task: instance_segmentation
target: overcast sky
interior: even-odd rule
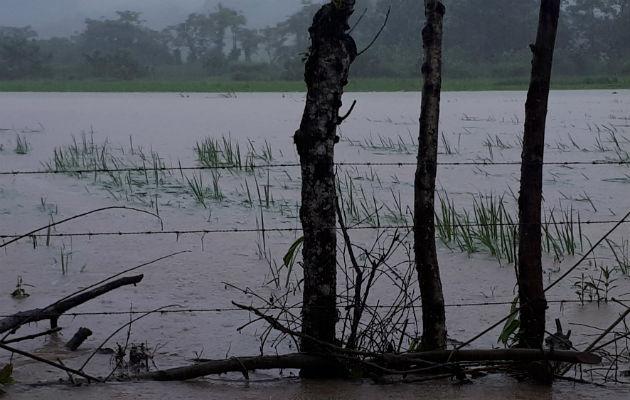
[[[142,12],[142,17],[151,28],[159,29],[184,20],[188,14],[195,12],[202,12],[212,10],[220,3],[227,7],[243,11],[247,18],[249,26],[262,27],[273,24],[285,18],[301,8],[303,0],[0,0],[0,26],[23,26],[30,25],[38,32],[41,38],[47,38],[53,36],[68,36],[77,31],[83,31],[85,18],[97,19],[101,17],[112,18],[117,10],[129,10]]]

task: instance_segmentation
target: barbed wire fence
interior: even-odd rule
[[[183,229],[122,231],[60,232],[32,233],[26,237],[68,237],[131,236],[170,235],[179,236],[193,234],[257,234],[291,232],[300,232],[302,228],[255,227],[257,228],[207,229]],[[8,170],[0,171],[0,177],[32,175],[78,175],[100,173],[111,173],[132,172],[145,173],[149,172],[221,170],[238,169],[244,168],[228,165],[222,166],[189,166],[167,167],[163,166],[145,167],[101,168],[65,170]],[[246,312],[248,311],[237,307],[210,307],[206,308],[182,308],[151,311],[130,310],[124,311],[102,311],[63,313],[65,317],[92,316],[107,316],[155,313],[160,315],[174,314]],[[591,161],[549,161],[542,164],[553,166],[629,166],[630,161],[620,160],[593,160]],[[438,166],[465,167],[476,166],[521,166],[521,161],[492,162],[492,161],[438,162]],[[338,162],[337,167],[416,167],[416,162]],[[625,224],[629,222],[625,217],[621,219],[610,219],[575,221],[549,221],[549,225],[560,225],[575,224],[590,225]],[[465,302],[446,304],[448,308],[503,306],[513,305],[513,300],[502,301]],[[412,224],[391,224],[390,225],[368,226],[362,225],[348,226],[347,230],[361,230],[412,229]],[[256,165],[248,165],[246,169],[299,168],[300,163],[267,163]],[[456,226],[518,226],[518,222],[512,223],[463,223]],[[299,305],[267,306],[258,308],[262,311],[272,311],[292,309],[299,309]],[[547,303],[558,304],[584,303],[583,299],[550,299]],[[25,237],[24,235],[0,233],[0,239],[13,241]],[[369,305],[375,309],[388,309],[396,305],[378,304]],[[417,302],[409,307],[415,309],[422,309]],[[0,315],[1,319],[12,315]],[[0,247],[4,247],[5,243],[0,243]],[[452,227],[456,225],[445,224]]]
[[[174,167],[159,166],[145,167],[101,168],[57,170],[53,169],[37,170],[8,170],[0,171],[0,176],[39,175],[78,175],[100,173],[140,172],[138,173],[177,171],[230,170],[243,170],[243,167],[231,165],[205,166],[180,166]],[[302,228],[277,228],[270,227],[266,228],[199,229],[176,229],[155,231],[105,232],[53,233],[29,235],[35,237],[41,237],[122,236],[158,235],[211,234],[218,233],[299,232]],[[551,161],[543,162],[542,165],[565,166],[630,166],[630,161],[622,160],[591,160],[589,161]],[[457,167],[478,166],[521,166],[521,161],[510,161],[498,162],[482,160],[483,161],[437,162],[437,166],[453,166]],[[334,164],[339,167],[416,167],[416,162],[338,162]],[[565,221],[549,221],[547,225],[561,225],[574,224],[591,225],[616,223],[620,220],[608,219],[606,220]],[[300,163],[267,163],[247,165],[247,170],[280,168],[300,167]],[[405,224],[397,225],[363,226],[347,226],[348,230],[399,229],[411,229],[413,225]],[[508,223],[471,223],[461,222],[456,226],[473,227],[496,226],[518,226],[518,222]],[[20,234],[0,234],[0,239],[11,239],[20,237]],[[454,227],[454,224],[443,224],[441,226]]]
[[[203,166],[186,166],[168,167],[164,166],[146,167],[99,168],[68,169],[22,170],[8,170],[0,171],[0,176],[13,175],[76,174],[126,172],[181,171],[212,170],[251,169],[260,169],[279,168],[300,167],[300,163],[268,163],[266,164],[254,164],[243,167],[231,165]],[[630,165],[630,161],[622,160],[593,160],[589,161],[549,161],[541,163],[544,165],[567,166],[578,165],[616,165],[621,166],[626,165]],[[509,161],[499,162],[482,160],[480,161],[444,162],[438,162],[437,166],[520,166],[522,161]],[[384,166],[397,167],[417,166],[416,162],[336,162],[335,165],[339,167],[380,167]]]

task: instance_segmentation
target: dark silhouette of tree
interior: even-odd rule
[[[161,33],[145,27],[140,19],[140,13],[131,11],[117,11],[118,18],[114,20],[106,19],[102,20],[86,19],[86,29],[76,38],[79,46],[93,72],[97,76],[130,79],[145,75],[149,70],[149,65],[166,64],[173,64],[175,60],[167,45],[167,37]]]
[[[252,56],[257,52],[259,45],[264,41],[263,37],[257,30],[244,28],[245,27],[236,27],[234,31],[235,38],[237,38],[243,53],[245,62],[252,62]]]
[[[30,26],[20,28],[16,27],[0,27],[0,79],[17,79],[31,77],[41,77],[49,74],[49,70],[48,63],[51,57],[42,53],[36,40],[37,34]]]
[[[187,62],[192,63],[196,63],[206,56],[207,52],[213,48],[215,30],[207,15],[192,13],[187,17],[186,21],[176,25],[168,27],[165,31],[170,37],[171,46],[180,49],[184,49],[186,56]]]

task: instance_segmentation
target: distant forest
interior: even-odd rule
[[[43,78],[77,79],[94,78],[129,79],[146,78],[184,79],[214,77],[236,80],[300,80],[303,73],[303,60],[309,46],[308,28],[319,5],[306,2],[301,10],[275,25],[260,29],[249,28],[247,19],[241,12],[220,5],[212,12],[205,14],[191,13],[187,19],[160,31],[149,28],[138,11],[117,11],[114,19],[86,19],[84,30],[74,36],[43,39],[30,27],[0,26],[0,80]],[[444,73],[446,78],[469,79],[489,78],[514,79],[529,76],[531,55],[528,45],[535,40],[539,0],[447,0],[444,33]],[[615,76],[630,74],[630,21],[628,0],[566,0],[562,7],[553,73],[561,75],[606,77],[614,82]],[[369,44],[384,22],[387,10],[391,7],[389,20],[377,41],[352,67],[352,76],[402,78],[419,76],[419,68],[422,55],[420,30],[424,23],[423,2],[418,0],[370,0],[365,12],[359,9],[353,17],[353,34],[360,50]]]

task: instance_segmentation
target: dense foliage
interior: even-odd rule
[[[245,15],[222,5],[208,14],[192,13],[182,22],[158,31],[147,27],[137,11],[117,11],[115,19],[86,19],[84,30],[72,37],[41,40],[31,27],[0,27],[0,79],[4,80],[51,76],[70,79],[89,77],[132,79],[141,77],[164,78],[200,78],[206,76],[224,77],[239,80],[301,79],[303,72],[303,60],[309,44],[308,27],[319,5],[306,2],[302,9],[275,25],[260,29],[249,28]],[[528,45],[534,40],[538,11],[538,0],[447,0],[444,34],[444,70],[446,78],[478,79],[482,78],[521,79],[528,76],[531,56]],[[611,79],[630,72],[630,29],[629,0],[566,0],[562,7],[556,55],[554,62],[555,74],[570,76],[606,76]],[[387,25],[371,50],[358,58],[352,70],[353,76],[372,77],[418,77],[421,51],[420,29],[424,22],[423,2],[416,0],[359,0],[357,9],[364,5],[367,12],[357,12],[352,23],[359,22],[352,32],[361,48],[368,45],[382,24],[391,5],[391,13]]]
[[[47,65],[48,57],[42,54],[36,39],[37,33],[28,27],[19,28],[15,27],[0,27],[0,79],[16,79],[31,76],[46,76],[49,72]]]

